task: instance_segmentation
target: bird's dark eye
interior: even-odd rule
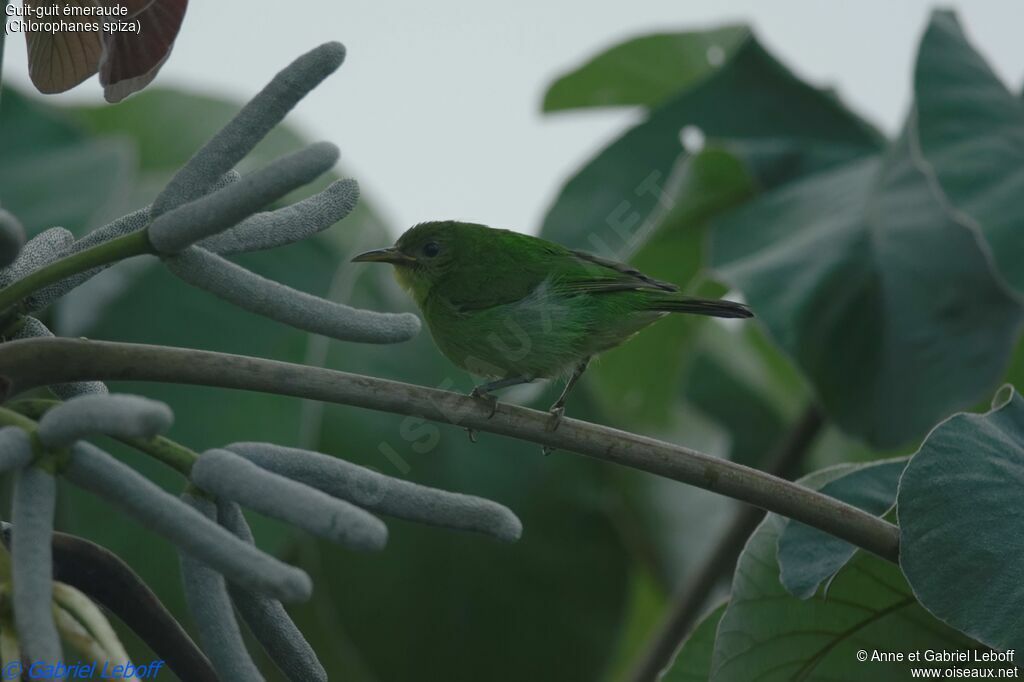
[[[440,251],[440,245],[436,242],[431,241],[426,243],[422,248],[422,252],[424,256],[430,258],[434,257],[438,255]]]

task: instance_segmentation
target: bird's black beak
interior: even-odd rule
[[[411,265],[416,263],[416,259],[403,253],[394,247],[390,247],[368,251],[352,258],[352,262],[377,262],[390,263],[394,265]]]

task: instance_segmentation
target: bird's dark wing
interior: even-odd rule
[[[570,251],[570,263],[559,274],[556,285],[557,290],[566,294],[600,293],[646,289],[669,292],[678,292],[678,287],[674,284],[649,277],[632,266],[581,251]]]
[[[458,266],[449,277],[442,278],[431,291],[431,296],[436,296],[458,311],[469,312],[517,302],[527,297],[551,276],[552,270],[560,269],[558,264],[566,259],[567,250],[559,245],[531,236],[504,230],[486,228],[487,239],[466,240],[460,246],[460,258]]]
[[[553,292],[567,296],[645,289],[673,292],[678,290],[674,284],[653,279],[627,265],[587,253],[568,249],[560,245],[527,235],[503,230],[487,230],[487,240],[468,240],[463,248],[458,268],[451,277],[441,278],[430,293],[460,312],[469,312],[512,303],[526,298],[545,282],[550,284]]]

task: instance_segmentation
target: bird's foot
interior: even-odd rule
[[[546,457],[552,453],[556,451],[556,448],[546,445],[542,445],[542,454]]]
[[[470,397],[482,402],[482,403],[490,408],[488,419],[490,419],[495,414],[498,402],[496,397],[479,387],[475,387],[470,393]]]
[[[556,430],[560,424],[564,416],[565,410],[564,406],[558,405],[557,404],[549,410],[550,417],[545,429],[552,432]]]
[[[469,439],[472,444],[477,442],[476,430],[466,426],[465,430]]]

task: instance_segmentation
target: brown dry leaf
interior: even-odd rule
[[[37,89],[45,95],[67,91],[97,73],[102,53],[101,35],[96,32],[73,32],[52,34],[43,32],[27,31],[26,36],[30,78]],[[91,0],[52,0],[48,2],[37,0],[24,0],[24,6],[32,8],[40,7],[91,6],[95,3]],[[59,16],[37,20],[42,21],[61,20]]]
[[[179,31],[187,8],[188,0],[137,0],[131,1],[121,0],[122,4],[127,4],[131,13],[127,19],[141,21],[141,33],[114,33],[104,35],[103,51],[99,66],[100,81],[104,88],[104,97],[109,102],[119,102],[129,95],[142,89],[153,80],[170,54]]]

